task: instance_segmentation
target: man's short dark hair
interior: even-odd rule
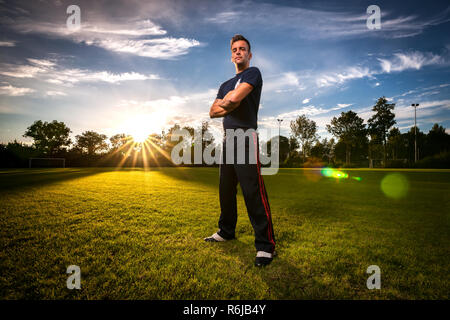
[[[242,40],[246,42],[248,45],[248,51],[251,52],[251,48],[250,43],[245,37],[239,34],[237,34],[233,36],[230,43],[230,49],[231,47],[232,46],[234,42]]]

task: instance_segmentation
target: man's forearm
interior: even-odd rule
[[[218,105],[222,108],[228,111],[232,111],[233,110],[237,107],[239,106],[239,102],[232,102],[232,101],[227,99],[226,101],[225,99]]]
[[[219,103],[222,102],[222,99],[218,99],[211,107],[210,112],[209,111],[210,118],[218,118],[223,117],[227,114],[230,112],[219,106]]]
[[[227,114],[231,112],[235,109],[240,105],[240,101],[235,101],[234,90],[232,90],[227,93],[223,99],[216,99],[216,100],[213,104],[210,110],[210,118],[216,118],[223,117]]]
[[[224,99],[223,99],[219,102],[218,103],[219,106],[224,109],[231,112],[232,111],[240,105],[240,102],[236,101],[233,101],[233,98],[234,90],[230,90],[225,96]]]

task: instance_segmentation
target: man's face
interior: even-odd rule
[[[252,55],[248,50],[248,45],[246,41],[242,40],[238,40],[233,43],[231,47],[231,61],[236,64],[244,66],[248,64],[252,56]]]

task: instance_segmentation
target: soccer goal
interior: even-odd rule
[[[60,167],[65,168],[65,158],[29,158],[29,168],[34,168],[38,167],[42,168],[42,167],[46,168],[53,167]]]
[[[384,160],[382,159],[370,159],[369,164],[369,168],[383,168],[384,164]]]

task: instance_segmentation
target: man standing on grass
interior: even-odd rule
[[[257,117],[262,87],[262,77],[258,68],[249,66],[252,55],[249,41],[241,35],[235,35],[231,40],[231,61],[235,64],[236,75],[221,85],[216,98],[210,110],[210,118],[224,117],[223,126],[225,133],[223,142],[222,163],[220,167],[220,183],[219,188],[221,213],[218,225],[220,230],[204,240],[211,242],[220,242],[234,239],[237,220],[237,203],[236,198],[238,181],[242,190],[249,217],[255,233],[255,246],[257,252],[255,262],[255,266],[264,266],[270,264],[273,258],[275,247],[275,241],[269,204],[264,183],[260,169],[258,136],[256,132],[257,126]],[[231,142],[227,137],[231,136],[233,140],[239,132],[246,132],[244,139],[244,145],[237,146],[236,139]],[[243,148],[239,151],[245,153],[245,160],[243,165],[236,161],[237,148]],[[235,160],[230,163],[226,157],[227,150],[233,154]],[[246,160],[255,155],[256,164]]]

